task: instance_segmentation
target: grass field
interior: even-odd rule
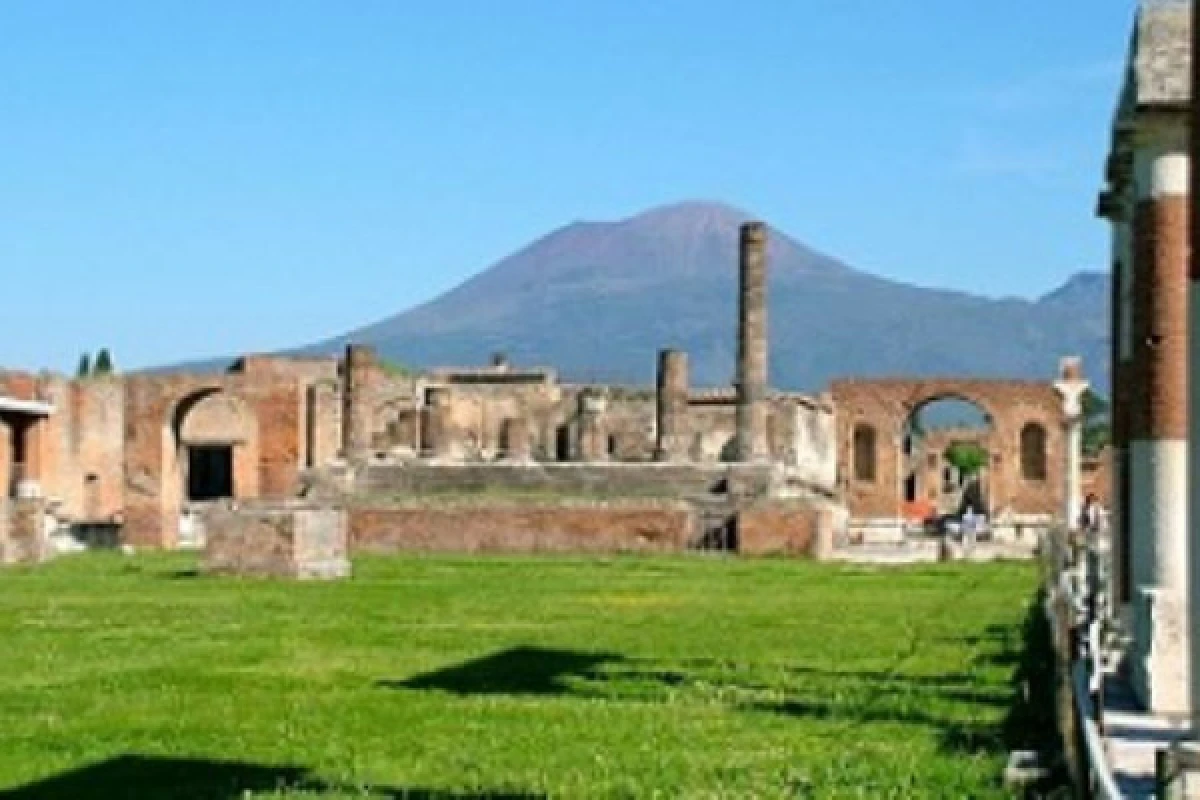
[[[198,578],[188,557],[95,554],[0,574],[0,798],[186,797],[402,797],[423,798],[648,797],[977,798],[1006,796],[1000,785],[1025,620],[1037,579],[1031,565],[956,566],[887,571],[786,562],[687,558],[658,559],[404,558],[357,560],[353,580],[332,585]]]

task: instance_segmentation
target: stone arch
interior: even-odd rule
[[[838,466],[844,498],[853,520],[881,524],[887,521],[901,522],[910,509],[906,505],[906,470],[915,449],[906,445],[906,423],[916,411],[940,400],[956,400],[976,406],[990,423],[985,445],[990,455],[983,486],[988,509],[996,520],[1018,521],[1040,519],[1059,513],[1065,492],[1062,481],[1055,480],[1054,472],[1065,451],[1063,424],[1065,420],[1062,400],[1052,381],[943,378],[838,379],[831,384],[838,434]],[[1046,431],[1045,449],[1049,479],[1039,482],[1022,481],[1020,470],[1020,435],[1023,424],[1036,420]],[[873,483],[855,481],[855,428],[862,423],[877,430],[877,480]]]
[[[259,422],[252,408],[236,394],[220,387],[204,387],[184,395],[172,408],[167,433],[169,447],[165,448],[166,463],[164,489],[168,494],[168,507],[223,498],[244,499],[259,496]]]
[[[1020,468],[1022,480],[1033,482],[1045,482],[1048,478],[1048,461],[1047,450],[1048,436],[1045,426],[1035,421],[1029,421],[1024,424],[1020,433]]]
[[[989,490],[992,455],[997,451],[995,415],[986,398],[954,387],[936,387],[909,403],[901,434],[904,444],[900,460],[903,485],[901,491],[905,517],[918,522],[930,513],[955,513],[969,506],[977,511],[990,512]],[[952,451],[964,447],[982,449],[982,464],[973,474],[963,474],[952,462]],[[941,405],[948,417],[928,426],[921,416]]]

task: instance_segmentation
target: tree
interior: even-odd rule
[[[955,467],[964,478],[969,478],[979,473],[988,462],[988,453],[981,445],[971,442],[955,442],[948,447],[944,455],[948,463]]]
[[[80,357],[76,372],[76,378],[84,378],[89,377],[92,373],[91,359],[89,354],[85,352]]]
[[[91,374],[98,375],[111,375],[114,371],[114,366],[108,348],[101,348],[96,357],[94,368]]]

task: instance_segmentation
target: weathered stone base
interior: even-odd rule
[[[665,501],[598,503],[416,503],[385,507],[355,508],[350,511],[350,541],[354,552],[388,553],[401,552],[541,552],[568,553],[675,552],[685,550],[696,533],[695,513],[687,504]]]
[[[737,541],[739,553],[751,556],[768,556],[773,555],[806,557],[813,556],[821,560],[831,560],[833,551],[833,518],[830,512],[807,505],[788,505],[776,503],[762,503],[740,510],[737,514]]]
[[[287,507],[220,508],[209,511],[205,518],[206,539],[203,562],[204,571],[208,573],[312,579],[335,579],[349,577],[351,569],[347,556],[347,529],[345,512],[339,509]]]
[[[45,501],[37,497],[29,497],[9,500],[0,500],[0,565],[38,564],[48,560],[54,555],[45,528],[46,509]]]
[[[1146,588],[1136,593],[1133,604],[1133,637],[1129,659],[1131,683],[1140,702],[1152,713],[1177,714],[1188,713],[1190,706],[1188,676],[1189,643],[1186,601],[1178,593],[1154,588]]]
[[[405,552],[602,553],[668,553],[707,548],[707,517],[694,504],[678,500],[552,501],[493,501],[468,499],[455,501],[418,500],[386,505],[359,505],[349,510],[350,546],[354,552],[385,553]],[[740,555],[810,557],[823,541],[827,558],[833,551],[833,513],[822,506],[797,502],[784,503],[758,500],[739,509],[731,507],[725,513],[736,530],[736,550]]]

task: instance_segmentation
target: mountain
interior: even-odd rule
[[[649,383],[653,381],[657,349],[677,346],[691,353],[694,384],[727,385],[734,372],[738,227],[750,215],[716,203],[685,203],[658,208],[618,222],[578,222],[550,233],[431,302],[302,351],[332,352],[351,340],[375,345],[385,357],[414,366],[483,364],[496,350],[506,352],[514,363],[554,366],[569,380]],[[993,299],[902,284],[860,272],[773,229],[769,253],[770,369],[774,386],[817,392],[834,377],[929,374],[1043,378],[1051,376],[1061,354],[1082,354],[1096,385],[1107,387],[1107,339],[1108,275],[1083,272],[1040,300]]]

